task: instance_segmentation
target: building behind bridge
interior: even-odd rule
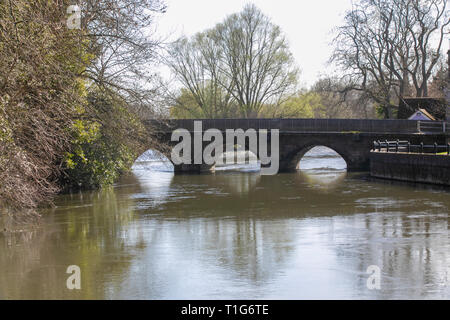
[[[446,113],[447,105],[446,100],[442,98],[424,97],[416,97],[412,98],[405,98],[401,99],[399,104],[398,111],[398,119],[408,119],[416,113],[422,109],[423,113],[427,114],[429,119],[431,114],[431,120],[439,120],[441,121],[446,119]]]

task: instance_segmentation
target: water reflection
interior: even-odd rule
[[[327,192],[338,188],[341,183],[346,179],[347,173],[345,172],[333,172],[313,173],[309,173],[304,171],[300,171],[298,176],[300,183],[305,182],[309,184],[317,190],[321,190]]]
[[[171,188],[172,181],[174,176],[172,172],[157,171],[150,176],[144,172],[136,170],[135,176],[134,177],[138,179],[140,188],[140,192],[137,192],[130,197],[137,200],[137,209],[145,209],[159,206],[168,200],[168,198],[176,194],[176,190],[172,189]],[[137,183],[132,181],[131,183]]]
[[[150,170],[156,163],[134,169],[134,174],[124,177],[115,187],[99,191],[59,196],[55,208],[44,211],[39,225],[19,226],[4,217],[0,220],[0,239],[0,298],[110,299],[125,298],[150,299],[214,299],[271,298],[275,299],[330,298],[450,298],[450,286],[449,189],[426,189],[404,184],[394,184],[371,180],[360,174],[346,174],[345,169],[315,168],[321,160],[312,158],[309,171],[268,176],[245,172],[218,172],[214,174],[174,176],[172,172]],[[73,264],[80,265],[82,272],[82,291],[66,290],[66,267]],[[382,271],[381,290],[367,290],[368,265],[378,265]]]
[[[108,283],[115,275],[120,277],[129,264],[134,254],[129,249],[142,247],[142,237],[137,236],[139,227],[131,227],[133,219],[132,202],[128,197],[122,197],[111,188],[102,191],[61,196],[57,202],[58,207],[44,212],[41,222],[34,231],[18,230],[0,233],[0,246],[5,254],[0,255],[0,297],[6,299],[92,299],[104,297],[104,283]],[[66,267],[75,264],[82,268],[82,291],[71,291],[66,289]],[[8,217],[3,217],[1,224],[8,224]]]

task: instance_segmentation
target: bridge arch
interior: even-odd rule
[[[316,147],[325,147],[333,151],[341,157],[345,161],[347,170],[351,165],[351,161],[346,151],[342,149],[331,144],[321,142],[317,141],[318,142],[311,142],[298,148],[292,152],[288,159],[288,160],[283,169],[287,171],[292,171],[301,169],[300,167],[300,163],[303,157],[311,150]]]
[[[197,164],[193,163],[196,155],[203,158],[203,154],[205,147],[210,142],[204,142],[201,150],[196,150],[192,144],[191,149],[191,164],[185,164],[175,165],[171,159],[171,146],[169,145],[161,148],[153,146],[141,153],[134,161],[134,166],[139,165],[139,162],[143,164],[147,161],[152,160],[147,157],[150,157],[157,160],[159,156],[161,160],[169,165],[169,170],[176,172],[192,173],[209,172],[214,171],[219,167],[218,171],[233,170],[231,171],[242,170],[251,172],[254,171],[259,171],[259,160],[258,155],[249,150],[248,145],[242,146],[236,143],[235,148],[240,147],[246,153],[245,159],[246,163],[235,165],[231,163],[231,167],[227,167],[228,163],[224,166],[220,166],[216,167],[216,162],[212,165],[204,164]],[[224,143],[222,147],[223,152],[218,156],[223,156],[226,152],[226,143]],[[255,160],[258,167],[257,169],[254,164],[249,163],[251,160]]]
[[[160,148],[150,147],[149,149],[145,150],[139,154],[133,163],[133,168],[137,168],[141,166],[145,166],[148,167],[149,163],[155,162],[159,162],[159,164],[163,163],[164,167],[159,166],[157,170],[168,171],[174,171],[175,166],[171,160],[170,154],[165,150]]]

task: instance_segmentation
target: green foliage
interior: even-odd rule
[[[389,106],[384,106],[379,104],[375,104],[375,110],[377,118],[382,119],[396,119],[397,117],[398,112],[398,108],[394,108],[392,103],[391,102]]]
[[[237,116],[247,118],[258,117],[264,104],[277,102],[284,99],[294,92],[297,86],[298,71],[288,45],[287,40],[280,28],[271,22],[270,18],[262,13],[254,4],[247,4],[241,12],[230,15],[220,23],[216,24],[213,28],[197,34],[188,39],[184,37],[175,42],[170,49],[169,66],[187,91],[189,90],[204,115],[209,118]],[[191,107],[189,117],[197,112],[197,106]],[[181,115],[186,116],[183,110]]]
[[[184,88],[181,89],[180,93],[176,99],[174,105],[170,107],[170,116],[177,119],[208,118],[222,118],[239,117],[240,115],[239,109],[237,104],[230,101],[230,96],[225,93],[224,90],[219,87],[214,86],[210,83],[205,86],[202,90],[202,99],[200,99],[190,91]]]
[[[35,208],[38,204],[48,202],[59,189],[57,183],[62,162],[71,137],[67,131],[83,104],[84,82],[80,77],[93,56],[86,54],[86,42],[80,41],[81,32],[70,30],[65,26],[65,10],[69,1],[36,1],[17,0],[13,1],[0,1],[0,162],[0,206],[16,209]]]
[[[149,89],[142,89],[138,82],[145,77],[140,67],[148,64],[154,54],[152,50],[157,44],[149,44],[149,36],[136,30],[147,29],[153,20],[149,19],[151,11],[160,12],[164,10],[163,1],[151,0],[128,1],[133,10],[123,10],[116,8],[101,10],[107,1],[90,2],[90,15],[87,23],[83,22],[80,30],[71,30],[66,26],[67,8],[74,1],[38,0],[0,1],[0,210],[5,207],[21,210],[25,208],[35,209],[39,204],[51,201],[52,197],[62,189],[99,187],[114,182],[120,173],[129,169],[144,140],[142,125],[130,108],[137,114],[138,108],[148,106]],[[123,102],[122,98],[132,102],[130,107]],[[101,92],[96,86],[104,88]]]
[[[386,108],[384,108],[378,104],[375,105],[375,110],[377,118],[382,119],[383,119],[387,118],[386,113]]]
[[[175,105],[170,107],[170,117],[178,119],[201,118],[205,118],[205,112],[201,109],[196,100],[193,94],[188,91],[189,90],[182,88],[180,94],[176,99]]]
[[[320,117],[323,112],[324,107],[321,103],[321,99],[319,94],[312,92],[300,92],[293,96],[292,96],[279,106],[271,105],[264,105],[261,113],[263,117],[282,118],[309,118]]]
[[[299,91],[297,94],[293,95],[279,105],[271,104],[263,104],[259,114],[260,117],[269,118],[317,118],[324,117],[324,107],[321,101],[321,97],[318,93],[314,92]],[[214,117],[210,116],[211,113],[205,111],[205,107],[201,108],[194,95],[189,90],[182,88],[179,96],[177,97],[175,105],[170,108],[170,116],[177,119],[208,118],[220,118],[241,117],[242,115],[237,104],[229,104],[227,108],[223,108],[220,112],[214,112]]]
[[[130,169],[137,155],[139,148],[139,137],[143,135],[143,129],[137,118],[127,110],[120,99],[112,93],[96,90],[89,93],[87,110],[80,119],[75,120],[71,128],[72,138],[72,150],[66,154],[65,162],[66,168],[63,184],[66,189],[91,188],[96,188],[112,184],[116,181],[120,174]]]

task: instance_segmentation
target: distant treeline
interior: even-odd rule
[[[255,5],[248,4],[241,12],[230,15],[210,29],[200,32],[189,38],[183,37],[173,44],[169,51],[168,64],[173,73],[183,86],[172,94],[170,114],[178,118],[276,117],[313,118],[395,118],[399,103],[405,97],[442,97],[447,77],[447,68],[443,46],[445,36],[449,34],[450,14],[446,0],[361,0],[354,3],[351,10],[346,12],[343,24],[332,31],[336,35],[332,42],[333,51],[330,61],[330,70],[337,69],[334,74],[327,73],[308,89],[298,89],[299,71],[295,65],[286,39],[280,28],[272,23]],[[315,50],[306,44],[304,50]],[[306,65],[309,61],[297,61]]]

